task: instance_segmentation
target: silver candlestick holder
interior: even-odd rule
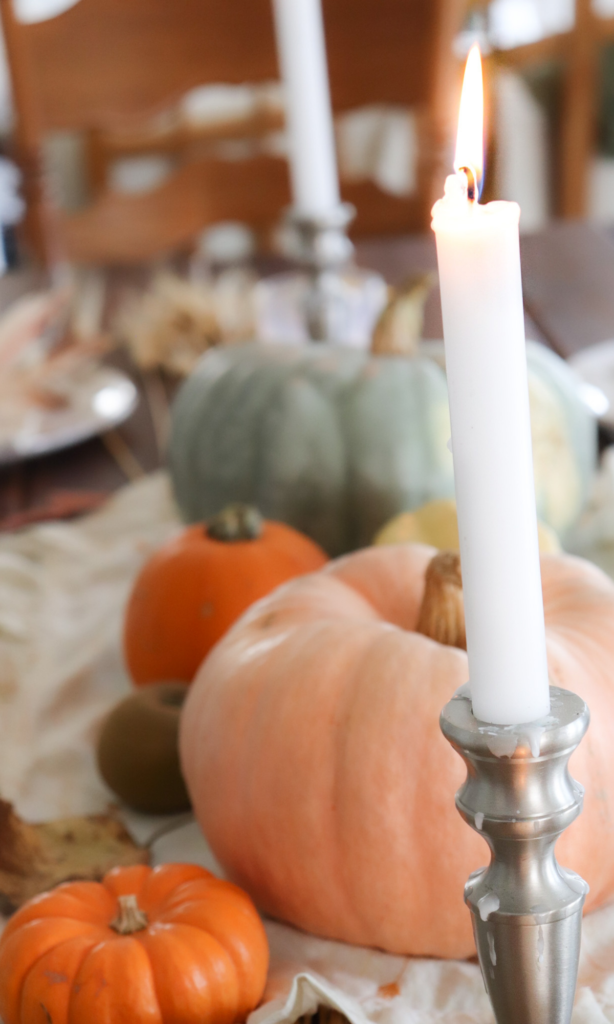
[[[283,343],[299,343],[306,340],[331,343],[366,349],[369,345],[373,328],[389,299],[386,281],[378,274],[358,268],[353,261],[354,247],[346,232],[355,215],[354,206],[343,203],[325,215],[307,215],[291,207],[284,216],[284,254],[299,266],[299,270],[278,274],[261,282],[256,289],[256,317],[259,335],[265,340]]]
[[[290,252],[307,273],[309,284],[305,297],[305,320],[311,340],[328,342],[333,341],[338,328],[340,291],[339,286],[339,276],[351,263],[354,253],[354,247],[346,232],[355,215],[355,208],[349,204],[341,204],[326,216],[308,216],[294,209],[287,212],[287,223],[290,229]]]
[[[461,691],[445,707],[441,716],[442,732],[467,765],[467,780],[456,795],[456,806],[464,820],[485,838],[491,850],[491,865],[473,873],[465,885],[465,901],[470,909],[480,966],[498,1024],[570,1024],[578,971],[582,910],[588,886],[578,875],[558,865],[554,849],[558,837],[582,811],[583,789],[569,774],[568,761],[589,726],[589,711],[584,701],[569,691],[551,687],[551,712],[547,719],[519,726],[493,726],[479,721],[473,716],[470,698]]]

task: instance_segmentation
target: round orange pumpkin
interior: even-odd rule
[[[268,966],[268,944],[262,923],[247,894],[194,865],[171,864],[152,869],[145,866],[118,868],[106,875],[102,883],[84,882],[67,883],[26,903],[10,920],[0,940],[0,1013],[4,1024],[213,1024],[231,1024],[244,1019],[262,997]]]
[[[188,695],[179,731],[182,765],[197,817],[219,860],[266,912],[321,935],[404,954],[464,957],[474,952],[469,913],[463,903],[463,885],[471,871],[489,862],[485,840],[465,825],[454,807],[454,795],[465,777],[464,765],[441,735],[438,722],[442,707],[468,678],[467,653],[416,631],[424,616],[425,573],[435,550],[419,544],[366,549],[331,563],[322,571],[278,590],[245,615],[206,660]],[[562,863],[580,873],[592,886],[586,908],[597,907],[614,896],[614,585],[599,569],[576,558],[552,555],[541,559],[551,683],[582,695],[594,714],[589,732],[572,759],[572,773],[586,788],[584,813],[564,835],[557,850]],[[459,611],[443,589],[440,613],[429,615],[437,630]]]
[[[161,547],[146,564],[137,578],[126,611],[124,630],[124,651],[130,673],[135,683],[144,684],[171,679],[191,682],[204,657],[230,626],[250,605],[287,580],[320,568],[328,559],[318,545],[295,529],[279,522],[263,520],[256,509],[235,504],[207,523],[189,527],[176,538]]]

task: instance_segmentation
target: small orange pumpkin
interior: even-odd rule
[[[101,882],[70,882],[28,902],[10,920],[0,940],[0,1014],[5,1024],[187,1024],[229,1024],[243,1020],[262,998],[268,966],[268,945],[263,925],[249,897],[241,890],[194,865],[171,864],[152,869],[143,865],[112,870]]]
[[[467,771],[439,730],[439,713],[458,687],[468,681],[462,598],[449,556],[440,555],[436,573],[433,548],[409,544],[366,549],[332,562],[323,571],[293,582],[267,597],[242,618],[206,660],[187,697],[179,728],[182,768],[199,822],[227,874],[248,890],[266,912],[316,934],[403,954],[463,957],[474,952],[469,913],[463,903],[463,886],[471,871],[489,862],[485,841],[465,825],[454,807],[454,796]],[[561,863],[577,871],[591,885],[588,910],[614,898],[614,584],[596,567],[575,557],[551,555],[541,558],[550,681],[585,698],[593,714],[588,734],[572,758],[571,771],[586,789],[584,812],[563,835],[556,849]]]
[[[177,538],[162,546],[146,564],[137,578],[126,611],[124,633],[124,651],[129,670],[135,683],[144,684],[170,679],[191,682],[204,657],[234,622],[251,604],[291,578],[319,569],[329,559],[316,543],[285,523],[264,520],[256,510],[248,506],[233,505],[207,523],[189,527]]]

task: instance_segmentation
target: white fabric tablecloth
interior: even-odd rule
[[[160,472],[124,489],[97,513],[73,523],[49,523],[0,537],[0,795],[13,803],[24,819],[41,821],[66,815],[104,811],[111,797],[97,776],[93,755],[96,730],[109,709],[130,689],[121,653],[121,629],[125,604],[136,573],[151,552],[181,527],[166,476]]]

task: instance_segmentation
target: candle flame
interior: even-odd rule
[[[454,167],[457,172],[462,168],[469,168],[477,178],[476,186],[481,183],[483,171],[483,85],[481,55],[478,44],[474,44],[469,53],[466,64],[460,104],[456,149],[454,163]]]

